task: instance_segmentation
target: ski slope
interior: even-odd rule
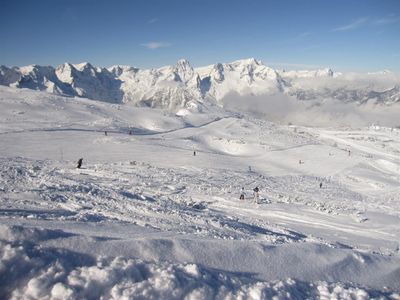
[[[216,107],[205,108],[202,114],[184,110],[178,113],[100,102],[79,98],[68,98],[29,90],[0,87],[0,204],[0,293],[3,298],[24,299],[97,299],[101,297],[115,299],[147,298],[152,299],[271,299],[338,298],[343,299],[400,298],[400,129],[381,127],[343,128],[315,128],[281,125],[226,111]],[[256,204],[251,192],[257,185],[260,189],[260,200]],[[246,189],[245,201],[238,200],[241,187]],[[76,170],[76,161],[83,157],[83,167]]]

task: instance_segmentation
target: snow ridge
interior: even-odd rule
[[[0,242],[3,257],[2,266],[6,268],[13,266],[13,276],[4,277],[3,268],[0,273],[3,279],[0,285],[0,290],[3,296],[20,299],[24,298],[77,299],[92,299],[105,297],[111,299],[129,299],[136,298],[157,299],[161,298],[176,299],[232,299],[236,298],[265,299],[277,298],[282,299],[318,298],[365,299],[376,296],[376,292],[353,285],[320,281],[314,283],[304,282],[288,278],[284,280],[264,281],[246,278],[242,275],[231,272],[224,272],[191,263],[176,264],[168,262],[147,262],[140,259],[120,257],[101,257],[94,258],[87,255],[68,250],[52,249],[41,249],[38,240],[54,240],[67,234],[61,231],[29,229],[18,226],[8,226],[0,225]],[[389,292],[382,293],[378,296],[395,299],[399,294]],[[33,240],[27,238],[34,236]],[[29,268],[30,272],[25,272]]]

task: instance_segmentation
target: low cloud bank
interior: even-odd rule
[[[229,110],[245,113],[249,113],[257,117],[266,119],[277,123],[284,124],[290,123],[299,125],[308,126],[368,126],[372,124],[378,124],[382,126],[393,127],[400,126],[400,105],[394,105],[388,106],[371,103],[360,105],[353,103],[345,103],[336,99],[307,100],[303,101],[284,94],[251,96],[242,96],[236,93],[229,93],[222,101],[225,108]]]

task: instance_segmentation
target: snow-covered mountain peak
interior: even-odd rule
[[[190,62],[188,60],[181,58],[183,59],[179,59],[176,64],[177,68],[179,66],[185,67],[184,68],[188,67],[186,68],[192,68]]]
[[[107,69],[108,71],[118,77],[120,76],[124,73],[135,73],[140,70],[136,68],[131,66],[125,65],[115,65],[108,68]]]
[[[78,70],[76,70],[75,66],[69,63],[65,63],[63,64],[58,66],[55,71],[57,78],[61,81],[68,84],[72,84],[72,83],[74,79],[74,73]]]
[[[107,69],[96,67],[87,62],[76,64],[64,63],[56,68],[45,66],[34,65],[17,68],[0,67],[0,85],[39,90],[65,95],[84,97],[111,102],[127,102],[137,105],[145,105],[153,107],[174,108],[181,108],[191,101],[203,101],[207,99],[219,102],[222,106],[225,97],[233,93],[243,96],[258,95],[269,95],[279,93],[285,93],[296,97],[300,100],[314,100],[332,98],[347,102],[354,101],[358,103],[365,103],[370,100],[382,103],[398,103],[398,91],[393,87],[400,85],[400,77],[396,74],[386,70],[376,73],[362,74],[352,73],[340,74],[328,68],[314,70],[292,71],[277,71],[254,58],[248,58],[228,63],[218,63],[203,67],[193,68],[188,60],[184,59],[178,60],[175,65],[166,66],[154,69],[140,69],[129,66],[119,65],[113,66]]]
[[[35,64],[31,64],[33,65],[30,65],[18,68],[23,75],[32,74],[36,76],[39,75],[39,76],[44,74],[42,73],[47,73],[53,71],[54,69],[53,67],[49,66],[42,66]]]
[[[226,65],[228,70],[239,73],[241,81],[245,81],[248,85],[252,85],[256,81],[262,82],[269,81],[275,82],[277,85],[281,84],[276,81],[280,81],[280,77],[275,70],[269,67],[264,65],[262,62],[257,60],[253,58],[248,58],[250,59],[239,60],[232,63]]]
[[[219,63],[218,63],[214,65],[210,74],[215,81],[218,82],[218,83],[223,81],[224,79],[224,68],[223,64]]]
[[[76,64],[73,66],[79,71],[87,74],[91,76],[95,77],[98,75],[95,73],[100,73],[104,70],[101,68],[97,68],[92,65],[91,64],[87,62],[82,62],[84,63]]]
[[[246,58],[248,59],[244,59],[233,61],[235,62],[230,63],[230,65],[238,66],[242,65],[246,66],[250,65],[255,66],[262,65],[262,63],[261,61],[254,58]]]
[[[72,64],[66,62],[66,63],[60,65],[54,70],[58,71],[57,70],[61,72],[71,72],[72,70],[76,70],[75,66]]]
[[[232,69],[234,69],[238,70],[242,72],[253,72],[256,70],[259,72],[271,72],[275,73],[275,70],[263,64],[261,60],[257,60],[254,58],[250,58],[248,59],[238,60],[231,63],[225,64],[228,66]]]
[[[77,70],[82,71],[90,69],[94,69],[94,67],[88,62],[81,62],[83,63],[74,64],[74,66]]]
[[[56,70],[59,69],[61,70],[66,69],[75,69],[75,66],[73,64],[66,62],[62,64],[57,67]]]
[[[178,60],[175,66],[175,71],[180,78],[182,82],[186,82],[193,78],[194,74],[194,69],[186,59],[181,59],[179,60]]]

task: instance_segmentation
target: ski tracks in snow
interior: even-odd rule
[[[0,213],[5,216],[24,217],[28,215],[32,218],[70,220],[99,222],[107,220],[130,223],[165,231],[174,231],[178,233],[193,234],[205,237],[240,240],[246,239],[267,241],[273,243],[282,243],[304,241],[308,235],[291,228],[297,224],[281,222],[281,226],[269,221],[279,216],[282,221],[283,215],[277,207],[285,205],[297,206],[301,212],[305,208],[323,215],[343,215],[353,219],[355,215],[360,218],[370,202],[363,196],[351,191],[334,181],[326,182],[321,178],[303,175],[297,176],[293,175],[270,177],[253,172],[241,172],[230,170],[190,168],[163,168],[140,162],[126,162],[88,165],[81,169],[67,168],[64,163],[49,161],[34,161],[19,158],[12,160],[2,160],[2,182],[14,182],[14,185],[5,185],[2,192],[5,208]],[[256,186],[260,186],[260,198],[258,204],[254,203],[252,189]],[[238,200],[240,187],[246,188],[246,201]],[[318,185],[320,181],[324,181],[324,188],[320,189]],[[12,197],[16,194],[28,195],[25,197]],[[300,217],[297,223],[301,224],[304,218]]]

